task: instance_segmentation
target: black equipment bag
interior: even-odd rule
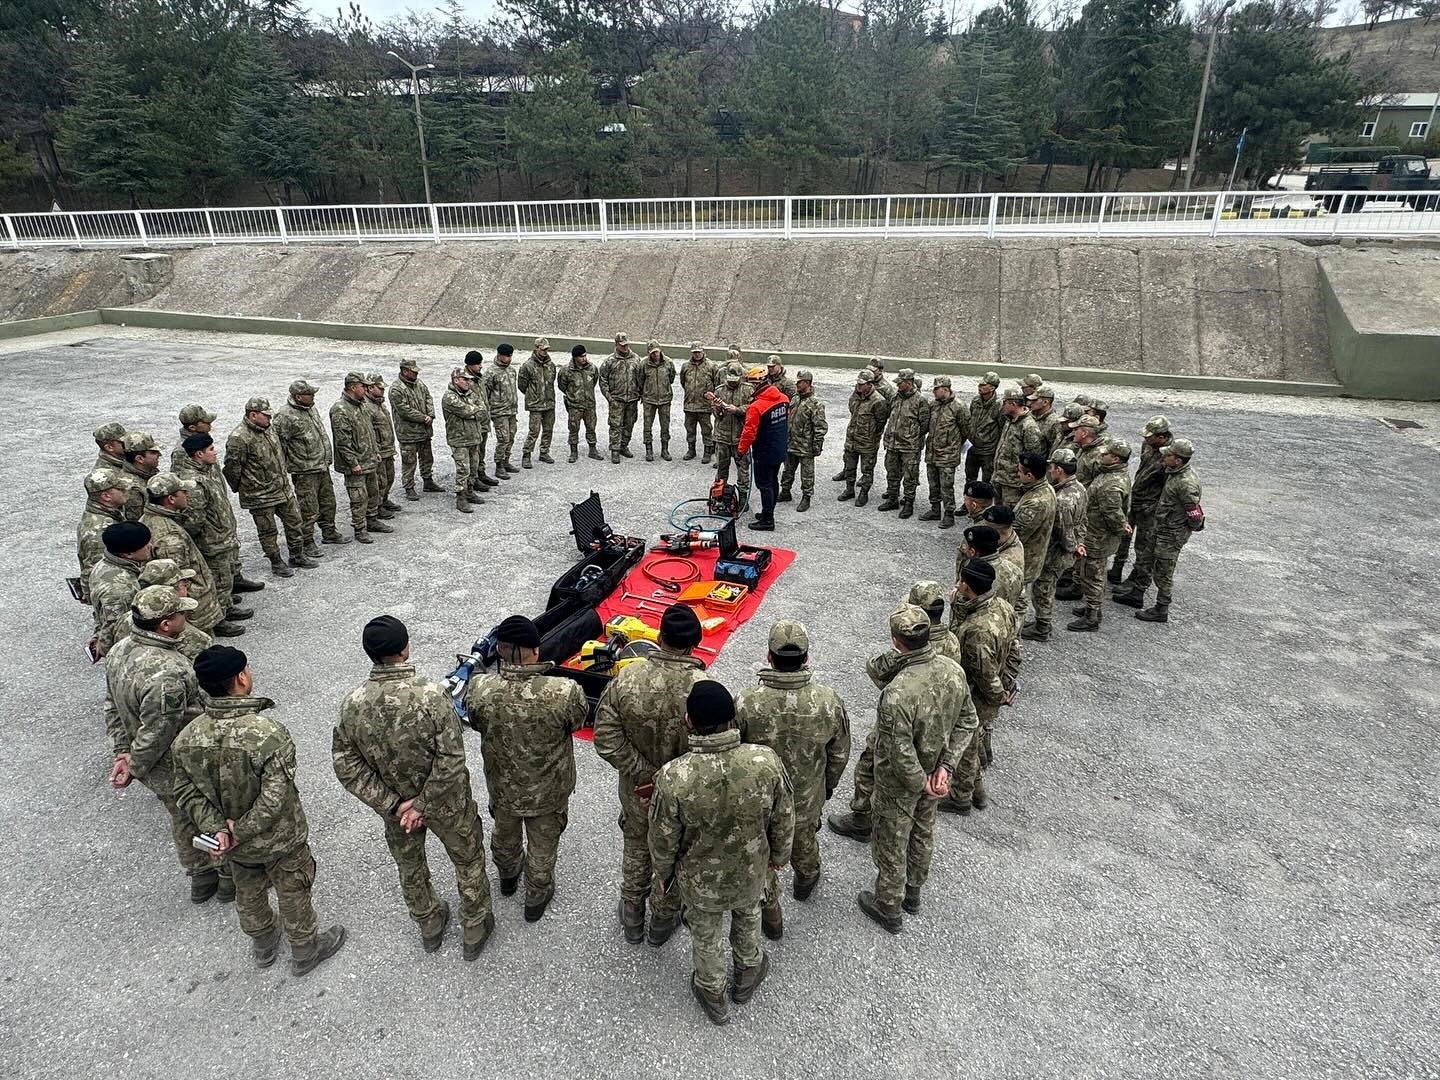
[[[557,579],[551,589],[547,609],[569,606],[597,607],[617,588],[630,569],[638,563],[645,553],[644,539],[616,535],[606,521],[598,493],[593,491],[583,502],[571,506],[572,531],[581,559]]]

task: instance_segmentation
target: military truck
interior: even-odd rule
[[[1433,178],[1426,158],[1420,155],[1390,154],[1371,162],[1325,165],[1310,173],[1306,180],[1305,190],[1334,193],[1320,196],[1326,209],[1331,212],[1339,211],[1343,202],[1346,210],[1357,211],[1363,208],[1369,199],[1402,200],[1415,210],[1434,210],[1440,207],[1440,179]],[[1361,193],[1345,198],[1345,192]]]

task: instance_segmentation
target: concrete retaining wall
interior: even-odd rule
[[[1440,400],[1440,252],[1353,252],[1348,258],[1323,257],[1321,264],[1323,293],[1336,371],[1349,392],[1362,397],[1392,397],[1420,400]]]

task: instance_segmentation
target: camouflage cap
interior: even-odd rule
[[[768,651],[772,654],[788,653],[792,655],[809,653],[810,639],[806,627],[800,622],[793,620],[782,620],[775,623],[770,630],[768,640]]]
[[[1031,400],[1041,399],[1053,402],[1055,398],[1055,394],[1053,389],[1043,385],[1036,388],[1031,396]]]
[[[1097,431],[1100,427],[1100,421],[1092,415],[1084,414],[1075,421],[1073,426],[1077,428],[1086,428]]]
[[[897,372],[895,379],[896,383],[907,381],[915,382],[919,382],[913,369],[903,368]]]
[[[193,611],[199,606],[195,599],[180,596],[172,585],[149,585],[138,591],[132,601],[132,609],[140,618],[148,620],[164,619],[177,613]]]
[[[698,352],[705,352],[705,347],[700,341],[691,341],[688,345],[688,349],[691,353]]]
[[[868,361],[866,366],[878,372],[884,372],[884,364],[880,357],[871,357]]]
[[[647,354],[652,352],[662,350],[660,345],[657,341],[651,340],[646,343],[646,350]]]
[[[1088,407],[1093,410],[1103,412],[1108,411],[1105,403],[1102,399],[1095,398],[1090,399]]]
[[[192,482],[184,480],[172,472],[161,472],[149,478],[146,484],[146,489],[150,496],[158,499],[162,499],[170,496],[181,490],[195,491],[199,488]]]
[[[856,382],[857,386],[861,384],[873,384],[875,381],[874,373],[867,369],[863,369],[856,375]]]
[[[85,477],[84,484],[87,494],[98,494],[103,491],[115,489],[124,489],[128,486],[124,475],[117,470],[108,468],[100,468],[92,471]]]
[[[1078,421],[1085,416],[1085,410],[1083,405],[1072,402],[1065,407],[1063,414],[1064,420],[1073,423]]]
[[[946,594],[940,583],[932,580],[925,580],[914,583],[909,592],[905,602],[930,612],[937,604],[943,606]]]
[[[1031,373],[1022,378],[1021,385],[1028,388],[1033,389],[1037,388],[1043,384],[1043,380],[1041,376],[1035,373]]]
[[[893,636],[903,639],[914,639],[924,636],[928,637],[931,621],[927,612],[912,604],[906,603],[897,609],[889,618],[889,628]]]
[[[182,569],[174,559],[153,559],[146,563],[139,576],[139,582],[142,587],[156,585],[160,585],[173,587],[183,580],[194,579],[197,575],[194,569]]]
[[[157,451],[161,449],[150,434],[142,432],[127,432],[123,438],[123,446],[125,454],[144,452]]]
[[[312,395],[318,393],[318,388],[306,379],[302,378],[294,381],[289,385],[288,391],[291,396],[299,396],[308,394]]]
[[[767,366],[783,366],[783,362],[780,356],[776,354],[769,354],[766,362]]]
[[[251,412],[258,412],[270,415],[274,412],[269,398],[256,396],[246,401],[245,410],[247,414]]]
[[[738,382],[745,374],[743,367],[739,363],[731,362],[726,366],[725,373],[726,380],[730,382]]]
[[[1050,463],[1060,465],[1077,463],[1078,459],[1074,451],[1067,447],[1059,447],[1052,452],[1048,460]]]
[[[352,371],[345,374],[343,381],[343,386],[348,387],[354,385],[364,385],[364,376],[361,372]]]
[[[1102,454],[1112,455],[1122,461],[1127,461],[1131,455],[1131,449],[1128,443],[1122,439],[1110,439],[1104,446]]]
[[[1076,395],[1073,399],[1074,402],[1082,406],[1087,407],[1091,406],[1092,400],[1088,394],[1081,393]]]
[[[1171,427],[1168,418],[1162,414],[1154,416],[1148,420],[1144,426],[1142,434],[1146,437],[1162,434],[1171,434]]]
[[[622,332],[619,332],[614,335],[614,343],[618,345],[621,344],[628,344],[629,340],[628,335]]]
[[[213,423],[218,415],[199,404],[191,404],[183,407],[178,414],[179,421],[182,426],[188,426],[192,424],[201,422],[208,423]]]
[[[1025,402],[1026,396],[1021,389],[1013,387],[1004,391],[1002,400],[1006,403],[1017,402]]]
[[[1001,378],[999,374],[993,371],[987,371],[980,381],[993,387],[999,387],[1001,383]]]
[[[1194,450],[1193,444],[1190,440],[1182,438],[1175,438],[1166,448],[1166,452],[1185,460],[1189,460],[1193,456]]]
[[[97,445],[112,441],[123,440],[126,434],[125,426],[117,422],[111,422],[100,426],[94,431],[93,436]]]
[[[814,383],[814,373],[807,369],[799,369],[796,373],[795,377],[797,382],[805,381]]]
[[[372,372],[365,375],[365,381],[364,385],[369,386],[385,386],[384,378],[378,373]]]
[[[950,376],[944,375],[938,375],[932,381],[932,390],[938,388],[951,388],[952,384]]]
[[[464,379],[468,381],[472,379],[472,373],[464,366],[453,368],[451,379]]]
[[[420,368],[415,360],[406,358],[399,363],[399,371],[411,371],[418,374]]]
[[[740,361],[743,357],[743,352],[739,347],[731,345],[727,349],[727,357],[729,360]]]
[[[547,338],[543,337],[536,337],[533,342],[532,348],[536,350],[547,350],[550,348],[550,344]]]

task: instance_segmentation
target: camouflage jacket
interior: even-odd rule
[[[1077,546],[1085,543],[1085,528],[1088,510],[1088,491],[1073,477],[1067,477],[1055,490],[1056,513],[1052,528],[1049,551],[1050,557],[1073,555]]]
[[[442,397],[442,411],[445,419],[446,443],[453,447],[480,446],[486,439],[490,417],[485,398],[472,390],[462,393],[452,384]]]
[[[182,570],[189,569],[195,571],[195,577],[189,581],[189,597],[197,602],[197,608],[189,613],[189,620],[198,628],[207,632],[222,620],[222,613],[209,566],[192,537],[185,529],[177,512],[151,503],[142,521],[151,530],[152,559],[173,559]]]
[[[960,644],[961,663],[974,699],[992,708],[1002,705],[1013,682],[1007,674],[1011,669],[1011,652],[1017,639],[1018,631],[1015,608],[992,589],[971,602],[959,597],[953,607],[957,617],[956,634]]]
[[[993,467],[993,483],[1010,487],[1020,487],[1019,460],[1022,453],[1042,453],[1044,444],[1040,431],[1033,417],[1026,412],[1013,419],[1002,417],[1003,427],[995,449]]]
[[[245,865],[263,865],[303,847],[308,841],[308,825],[295,781],[297,767],[295,746],[286,726],[263,713],[275,705],[270,699],[256,696],[209,698],[205,710],[173,743],[175,800],[200,832],[212,833],[225,829],[227,820],[235,822],[232,832],[235,845],[226,858]]]
[[[461,724],[442,685],[417,676],[414,664],[373,666],[368,678],[341,701],[339,720],[332,733],[332,761],[336,777],[347,790],[382,817],[389,817],[399,803],[413,799],[420,814],[439,820],[454,820],[475,812]]]
[[[672,404],[674,395],[673,385],[676,378],[676,371],[674,363],[662,353],[659,362],[652,362],[647,355],[640,368],[641,398],[643,403],[655,406]]]
[[[705,413],[711,411],[710,403],[705,398],[705,393],[715,391],[723,381],[721,366],[707,358],[697,362],[690,360],[680,366],[679,377],[683,393],[683,411],[691,413]]]
[[[1000,438],[1002,427],[1006,420],[1001,408],[1002,398],[998,392],[990,396],[988,401],[977,395],[973,397],[969,405],[970,417],[970,439],[974,450],[982,456],[988,456],[994,453]]]
[[[391,417],[383,402],[367,399],[365,403],[374,431],[378,454],[380,459],[396,457],[396,431]]]
[[[555,385],[556,379],[556,365],[547,357],[542,360],[534,352],[522,363],[516,382],[517,390],[524,395],[526,412],[554,410],[556,405]]]
[[[106,554],[102,536],[104,529],[113,524],[127,520],[124,510],[108,508],[92,498],[88,498],[76,531],[78,559],[82,586],[87,583],[91,570]]]
[[[116,754],[128,753],[131,757],[131,772],[143,781],[153,769],[165,770],[170,764],[169,754],[173,740],[201,711],[201,693],[191,663],[178,651],[175,639],[143,630],[136,630],[115,645],[105,659],[108,697],[106,715],[107,728]]]
[[[649,842],[654,875],[670,887],[678,887],[683,903],[699,911],[720,912],[751,907],[764,897],[770,865],[784,866],[790,858],[795,822],[795,808],[788,778],[777,753],[768,747],[742,743],[739,731],[733,729],[691,738],[692,750],[664,765],[657,774],[650,812]]]
[[[139,591],[139,575],[145,564],[107,553],[90,571],[88,582],[89,595],[95,616],[97,648],[101,656],[107,655],[121,635],[120,624],[128,616],[134,595]]]
[[[1166,470],[1164,486],[1155,513],[1156,543],[1162,550],[1166,548],[1173,550],[1183,546],[1192,535],[1187,522],[1187,511],[1200,504],[1202,486],[1187,462],[1175,470]]]
[[[778,387],[787,398],[794,399],[798,392],[797,382],[787,374],[782,374],[778,380],[767,378],[767,381]]]
[[[1024,488],[1014,508],[1015,518],[1014,524],[1015,534],[1020,540],[1024,550],[1024,579],[1027,584],[1037,579],[1045,563],[1057,512],[1055,492],[1048,481],[1043,478]]]
[[[866,673],[878,690],[882,689],[891,681],[901,668],[904,654],[892,648],[886,652],[870,658],[866,665]],[[938,655],[945,656],[959,663],[960,655],[958,642],[949,626],[943,623],[933,623],[930,628],[930,645]]]
[[[932,402],[916,390],[907,394],[899,392],[892,403],[884,432],[884,445],[887,450],[904,453],[918,453],[922,451],[930,428],[930,407]]]
[[[176,640],[176,650],[191,663],[207,648],[214,642],[212,636],[189,622]],[[118,642],[134,633],[133,611],[127,610],[116,626],[114,642]]]
[[[635,785],[652,780],[659,767],[686,751],[687,742],[684,718],[688,693],[694,683],[707,677],[702,662],[693,656],[658,652],[621,670],[602,694],[596,712],[594,744],[599,755],[619,771],[622,799]]]
[[[1023,580],[1026,566],[1025,548],[1018,535],[1012,530],[1010,537],[1002,541],[996,554],[1002,560],[1008,560],[1015,568]]]
[[[483,377],[479,386],[492,419],[517,416],[519,399],[518,378],[517,369],[513,366],[513,362],[502,364],[497,360]],[[472,392],[476,391],[476,386],[472,386]]]
[[[1062,435],[1059,425],[1063,415],[1052,407],[1044,416],[1038,416],[1031,414],[1035,421],[1042,440],[1042,448],[1039,452],[1047,459],[1060,442]]]
[[[1166,472],[1162,460],[1164,448],[1153,447],[1142,441],[1138,468],[1131,484],[1131,515],[1141,515],[1154,513],[1166,483]]]
[[[123,462],[119,469],[126,478],[128,483],[126,500],[124,506],[124,520],[140,520],[144,513],[148,503],[147,484],[149,479],[155,472],[143,472],[127,462]]]
[[[365,401],[353,401],[344,395],[330,407],[329,415],[333,438],[333,468],[343,477],[373,473],[379,465],[379,451],[373,423],[365,407]],[[358,465],[361,469],[361,474],[354,474],[353,470]]]
[[[843,776],[852,749],[849,722],[844,702],[834,690],[814,681],[809,671],[783,672],[763,668],[758,675],[760,685],[743,690],[736,698],[736,720],[742,742],[770,747],[779,755],[792,786],[796,819],[807,828],[815,822]]]
[[[844,450],[851,452],[872,452],[878,450],[890,410],[889,402],[877,392],[873,391],[864,397],[854,391],[849,399],[849,422],[845,431]]]
[[[882,398],[888,404],[893,403],[898,393],[897,388],[882,373],[878,373],[874,383],[875,393]]]
[[[932,401],[929,416],[929,426],[926,444],[926,460],[931,464],[941,467],[954,467],[961,464],[964,446],[969,436],[970,426],[970,412],[956,399],[952,397],[944,402]]]
[[[287,469],[290,474],[325,473],[332,467],[333,449],[323,418],[315,408],[298,406],[292,398],[273,415],[271,429],[279,440]]]
[[[208,557],[238,549],[239,545],[236,521],[225,480],[218,465],[201,466],[187,455],[174,470],[179,478],[194,483],[200,491],[198,497],[193,496],[184,523],[202,554]]]
[[[1122,461],[1109,465],[1102,465],[1094,480],[1088,486],[1086,534],[1087,549],[1094,548],[1091,554],[1112,548],[1119,540],[1128,521],[1130,487],[1127,466]]]
[[[1104,448],[1103,442],[1095,441],[1088,446],[1081,448],[1076,443],[1077,463],[1076,479],[1084,486],[1088,487],[1101,469],[1100,456]]]
[[[387,394],[393,419],[396,438],[401,444],[431,441],[433,433],[433,420],[436,414],[432,395],[427,385],[417,377],[413,383],[408,381],[401,374],[389,388]]]
[[[641,358],[632,351],[622,355],[614,351],[601,363],[599,374],[599,384],[607,403],[625,403],[638,401],[640,397],[640,370]]]
[[[740,407],[740,411],[734,414],[722,411],[716,413],[714,424],[714,436],[716,444],[732,447],[737,446],[746,418],[746,408],[753,397],[753,388],[743,381],[734,385],[723,383],[715,392],[717,401],[722,404]]]
[[[825,438],[828,433],[828,423],[823,402],[813,391],[808,395],[794,397],[790,412],[788,435],[788,453],[799,456],[817,456],[822,453]]]
[[[587,706],[584,692],[574,680],[549,674],[554,664],[513,665],[502,662],[499,674],[478,676],[469,682],[465,696],[470,725],[480,732],[483,764],[491,805],[519,816],[539,816],[564,811],[577,782],[572,733],[585,723]]]
[[[873,801],[877,812],[911,813],[931,773],[943,764],[953,773],[979,724],[961,666],[928,646],[901,656],[898,670],[880,693],[875,729],[874,790]]]
[[[567,411],[587,410],[596,407],[596,389],[600,373],[594,364],[588,362],[582,366],[575,363],[574,359],[557,373],[557,386],[564,399]]]
[[[283,504],[290,498],[292,490],[285,459],[278,437],[273,430],[256,427],[247,419],[234,430],[226,442],[224,458],[223,475],[231,490],[237,493],[242,508],[247,510]]]

